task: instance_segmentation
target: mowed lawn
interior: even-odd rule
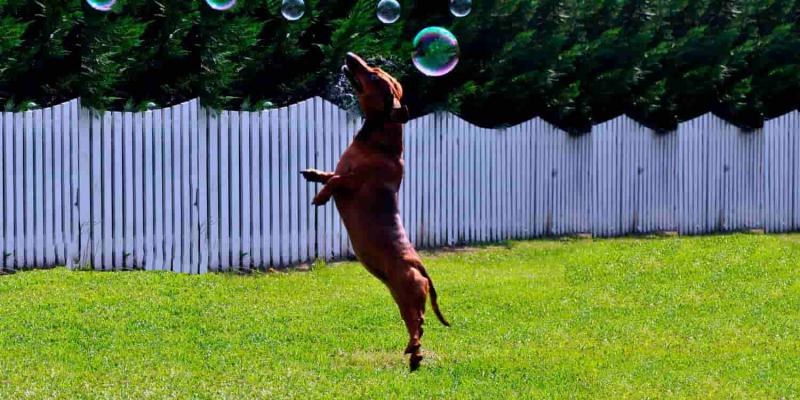
[[[425,254],[426,263],[439,291],[441,307],[454,326],[445,329],[429,312],[423,344],[426,357],[419,372],[409,373],[402,352],[408,338],[388,291],[356,263],[317,265],[313,271],[248,275],[212,274],[201,276],[143,272],[99,273],[59,269],[0,276],[0,399],[46,398],[497,398],[797,398],[800,394],[800,236],[729,235],[712,237],[534,241],[448,253]]]

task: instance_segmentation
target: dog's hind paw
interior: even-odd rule
[[[412,354],[409,359],[409,366],[410,372],[413,372],[419,369],[423,356],[419,354]]]

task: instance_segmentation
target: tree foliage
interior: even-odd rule
[[[79,0],[0,0],[0,110],[24,109],[59,102],[76,97],[77,93],[78,81],[76,73],[80,66],[79,39],[82,16]]]
[[[468,17],[456,18],[449,13],[447,0],[423,1],[402,0],[402,17],[396,24],[384,25],[375,16],[376,0],[307,0],[305,17],[289,23],[280,15],[280,0],[242,0],[230,11],[216,12],[198,0],[119,0],[110,14],[97,12],[78,0],[0,0],[0,101],[8,108],[18,108],[31,101],[44,105],[80,94],[84,104],[97,108],[140,109],[153,102],[160,107],[200,95],[204,103],[217,108],[254,109],[277,106],[320,94],[344,106],[353,100],[342,94],[340,67],[345,52],[353,50],[399,77],[406,88],[406,101],[416,115],[445,108],[483,126],[511,125],[538,115],[568,130],[584,131],[594,124],[625,113],[657,129],[673,129],[678,122],[711,111],[744,127],[757,127],[765,120],[800,106],[800,0],[476,0]],[[460,64],[452,73],[440,78],[426,78],[410,65],[411,40],[420,29],[431,25],[444,26],[456,34],[461,46]]]

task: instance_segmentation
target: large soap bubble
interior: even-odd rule
[[[414,39],[413,44],[414,48],[413,59],[413,63],[419,71],[428,76],[442,76],[452,71],[458,63],[459,59],[459,47],[458,42],[454,35],[446,29],[441,27],[429,27],[420,31]]]
[[[377,16],[379,20],[385,24],[390,24],[396,22],[400,18],[401,12],[401,6],[397,0],[380,0],[377,6]]]
[[[222,11],[228,10],[232,8],[236,4],[236,0],[206,0],[207,3],[212,9]]]
[[[450,10],[453,15],[457,17],[463,17],[467,15],[471,12],[472,4],[472,0],[450,0]]]
[[[93,8],[97,10],[105,12],[110,11],[116,2],[116,0],[87,0],[87,3]]]
[[[305,11],[305,4],[303,0],[283,0],[282,3],[281,12],[284,17],[285,18],[290,21],[294,21],[300,19],[304,15]]]

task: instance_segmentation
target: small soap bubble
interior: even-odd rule
[[[116,2],[116,0],[87,0],[87,2],[90,6],[96,10],[105,12],[110,11]]]
[[[231,9],[232,7],[236,5],[236,0],[206,0],[206,1],[210,8],[215,9],[213,10],[223,11]]]
[[[471,11],[472,5],[472,0],[450,0],[450,10],[453,15],[457,17],[464,17],[468,15]]]
[[[419,32],[414,39],[413,44],[414,49],[413,58],[413,62],[416,68],[425,75],[435,77],[442,76],[450,72],[455,68],[459,61],[459,47],[458,42],[454,35],[446,29],[441,27],[427,27]]]
[[[401,6],[397,0],[380,0],[377,6],[377,16],[379,20],[385,24],[390,24],[396,22],[400,18],[401,12]]]
[[[303,0],[283,0],[281,10],[282,14],[287,20],[291,21],[295,21],[299,19],[304,15],[305,11],[305,5]]]

